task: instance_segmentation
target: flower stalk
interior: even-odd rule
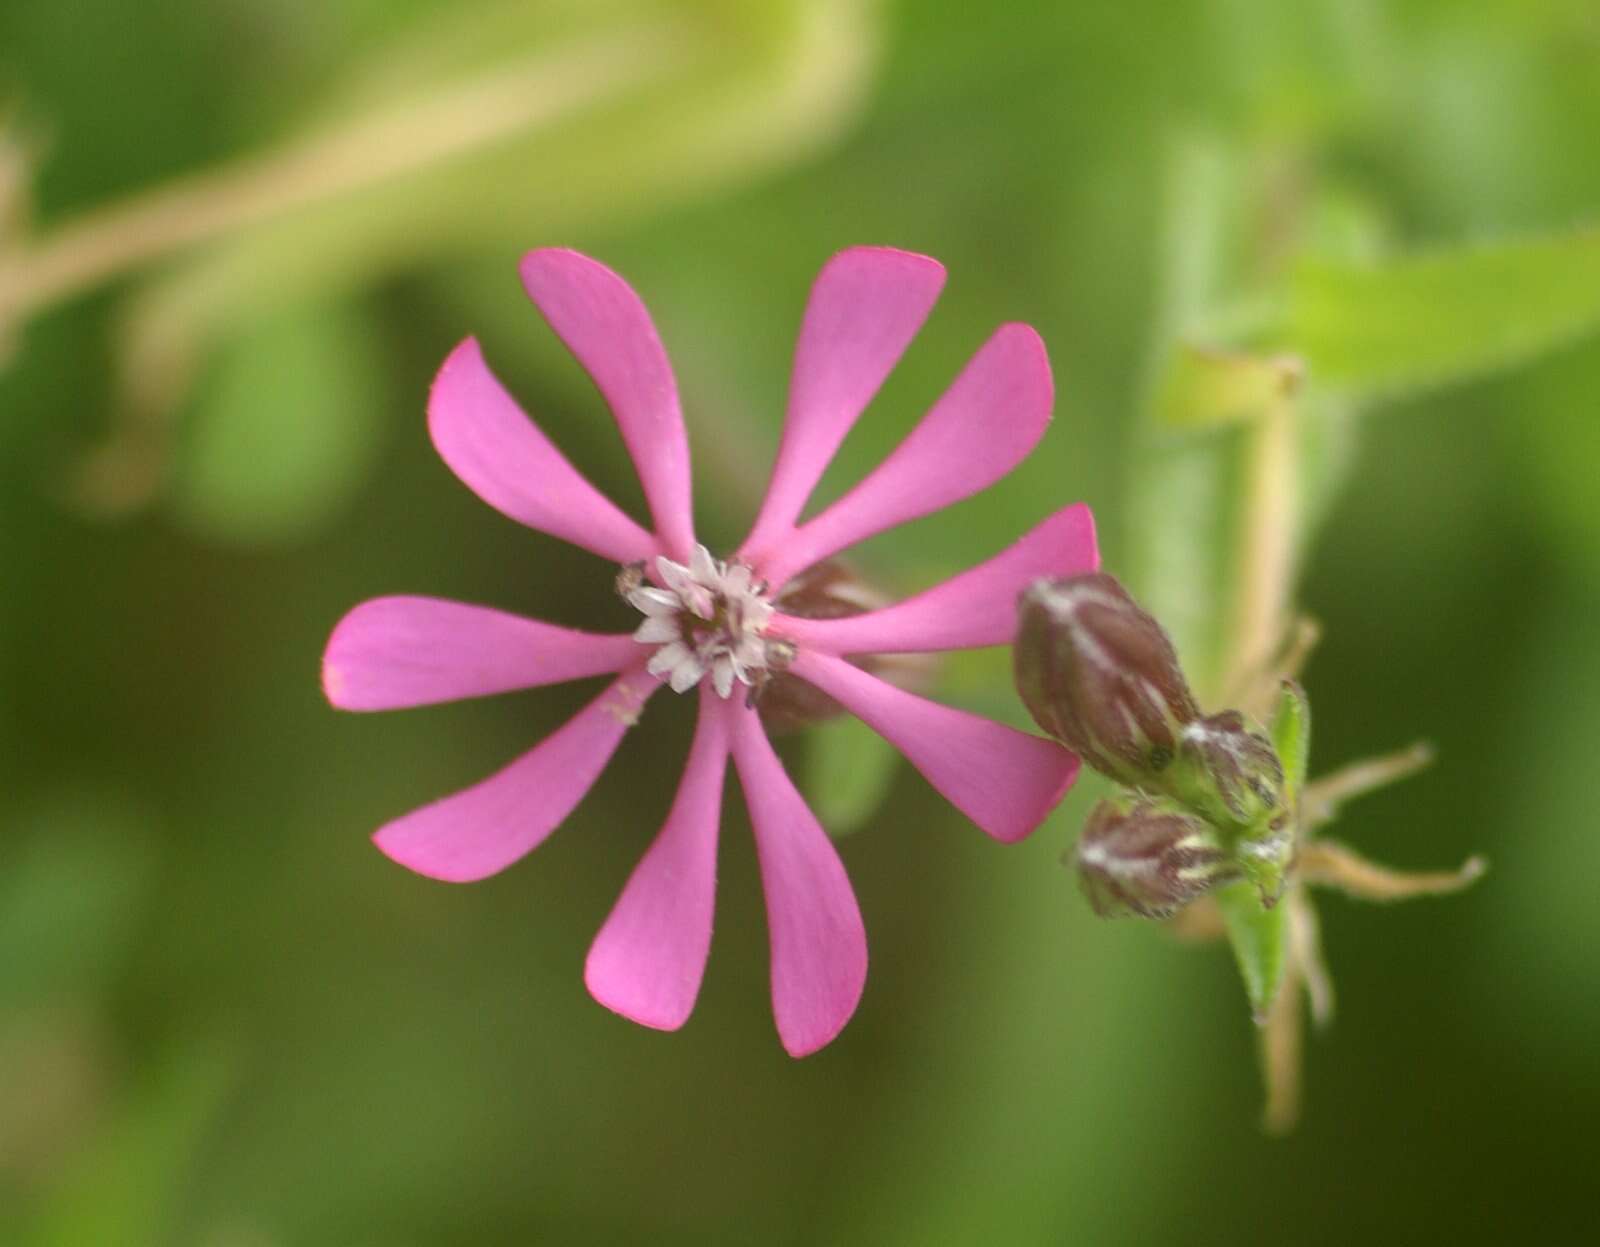
[[[1392,901],[1459,890],[1483,874],[1483,860],[1473,857],[1458,871],[1405,874],[1371,863],[1343,845],[1316,835],[1343,802],[1411,775],[1432,757],[1424,745],[1356,764],[1309,784],[1310,705],[1301,687],[1279,665],[1276,706],[1265,729],[1238,708],[1202,716],[1165,632],[1112,577],[1099,572],[1035,583],[1020,598],[1021,624],[1015,654],[1018,689],[1038,724],[1120,787],[1092,809],[1073,856],[1080,883],[1094,911],[1103,917],[1173,918],[1200,902],[1213,916],[1182,923],[1191,934],[1201,927],[1230,939],[1261,1035],[1261,1058],[1268,1089],[1264,1123],[1274,1133],[1290,1128],[1299,1114],[1302,990],[1319,1027],[1331,1021],[1334,997],[1308,888],[1331,885],[1358,899]],[[1271,552],[1257,564],[1263,579],[1241,578],[1248,594],[1262,593],[1283,562]],[[1303,628],[1285,651],[1297,662],[1309,648]]]

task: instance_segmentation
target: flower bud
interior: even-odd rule
[[[1102,800],[1093,808],[1077,846],[1076,857],[1080,881],[1094,911],[1102,917],[1135,915],[1163,919],[1219,884],[1239,878],[1241,871],[1229,858],[1212,829],[1204,821],[1167,802],[1153,798],[1130,795]]]
[[[1284,769],[1272,743],[1264,733],[1254,729],[1238,711],[1229,711],[1190,722],[1181,730],[1176,759],[1165,775],[1161,789],[1218,826],[1248,828],[1262,833],[1286,808]]]
[[[1176,756],[1181,728],[1199,718],[1199,711],[1178,664],[1172,644],[1159,624],[1137,605],[1114,578],[1101,572],[1036,582],[1020,596],[1018,638],[1013,651],[1018,691],[1038,724],[1103,774],[1134,787],[1163,789],[1159,776]]]

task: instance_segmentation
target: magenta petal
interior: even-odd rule
[[[838,447],[924,323],[944,284],[945,270],[935,259],[884,247],[855,247],[839,253],[824,266],[813,285],[797,344],[787,412],[779,451],[762,508],[743,550],[747,560],[761,561],[770,545],[786,537]]]
[[[640,647],[628,636],[607,636],[568,629],[488,608],[426,597],[396,596],[371,600],[358,605],[339,622],[330,638],[323,657],[323,685],[329,701],[340,709],[367,711],[419,706],[562,682],[621,670],[640,658]]]
[[[768,914],[773,1005],[778,1032],[788,1054],[799,1059],[830,1043],[854,1013],[863,990],[867,965],[865,932],[856,899],[835,848],[789,778],[766,737],[757,714],[735,701],[725,704],[725,712],[733,717],[733,754],[752,821]]]
[[[997,330],[908,437],[862,482],[774,550],[771,559],[756,564],[763,577],[780,586],[797,572],[880,531],[940,509],[987,487],[1019,464],[1039,441],[1049,420],[1054,394],[1046,350],[1037,333],[1024,324],[1008,324]]]
[[[477,342],[469,337],[453,351],[437,374],[429,399],[429,431],[437,451],[454,473],[485,502],[517,521],[621,564],[649,558],[657,551],[657,541],[606,498],[575,469],[520,408],[488,368]]]
[[[1026,837],[1060,800],[1080,770],[1078,757],[1055,743],[986,719],[918,697],[858,669],[842,659],[802,650],[790,670],[837,700],[902,752],[941,794],[990,836],[1009,843]]]
[[[620,898],[591,947],[584,970],[587,989],[599,1003],[633,1021],[656,1029],[674,1030],[682,1026],[694,1008],[708,955],[712,931],[718,828],[729,747],[727,719],[720,701],[706,685],[701,696],[701,712],[683,778],[665,825],[632,874]]]
[[[393,860],[423,875],[450,882],[474,881],[496,874],[538,846],[566,818],[593,785],[658,684],[637,669],[622,676],[567,723],[527,753],[479,784],[427,805],[386,825],[373,836],[378,847]]]
[[[1036,579],[1046,576],[1065,576],[1097,570],[1099,562],[1092,514],[1081,502],[1056,513],[998,555],[918,595],[890,607],[844,618],[823,620],[778,616],[770,626],[802,647],[838,655],[865,653],[920,652],[1010,644],[1016,633],[1016,602],[1018,594]]]
[[[564,343],[589,374],[611,408],[641,480],[665,554],[686,563],[693,546],[689,452],[674,376],[664,349],[642,300],[620,276],[593,259],[564,248],[531,251],[523,258],[520,270],[526,291]]]

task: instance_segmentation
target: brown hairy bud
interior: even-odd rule
[[[1172,644],[1160,625],[1135,603],[1118,581],[1105,573],[1094,573],[1036,582],[1019,598],[1020,628],[1013,654],[1018,691],[1039,726],[1068,746],[1099,772],[1134,787],[1162,790],[1161,774],[1178,754],[1181,728],[1199,718],[1199,709],[1181,671]]]
[[[1264,733],[1253,728],[1239,711],[1230,711],[1197,720],[1182,729],[1177,759],[1168,776],[1167,792],[1220,825],[1260,826],[1272,820],[1285,806],[1285,773],[1274,746]]]
[[[1206,822],[1161,799],[1129,795],[1100,801],[1091,812],[1075,853],[1080,881],[1093,909],[1100,917],[1135,916],[1164,919],[1219,884],[1237,879],[1241,873]]]

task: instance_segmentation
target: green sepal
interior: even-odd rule
[[[1268,826],[1241,836],[1234,844],[1232,858],[1246,880],[1254,886],[1261,904],[1270,907],[1276,905],[1285,888],[1287,871],[1294,854],[1295,841],[1292,821],[1287,813],[1282,813]]]
[[[1213,894],[1225,922],[1230,943],[1242,976],[1256,1023],[1264,1025],[1283,980],[1286,963],[1288,907],[1282,904],[1264,905],[1256,884],[1247,880],[1221,887]]]
[[[881,805],[893,783],[898,755],[891,745],[854,716],[842,715],[809,728],[805,763],[807,799],[829,836],[838,839],[859,830]]]
[[[1291,678],[1282,682],[1280,696],[1269,727],[1270,735],[1284,769],[1286,794],[1291,804],[1304,786],[1309,764],[1311,721],[1309,702],[1301,686]]]

